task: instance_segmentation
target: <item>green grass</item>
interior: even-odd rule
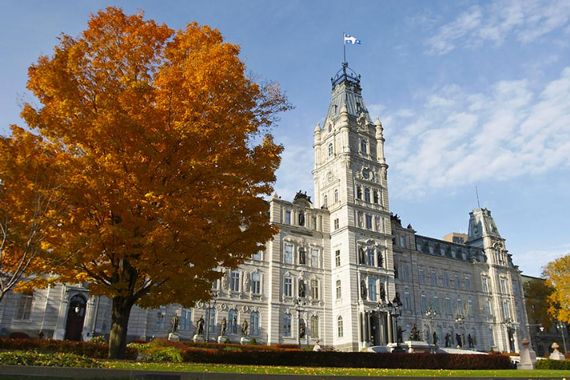
[[[496,377],[529,378],[533,377],[566,378],[570,379],[570,371],[556,370],[436,370],[404,369],[376,369],[315,367],[263,366],[187,363],[147,363],[116,361],[106,361],[107,368],[137,370],[187,372],[198,372],[252,374],[268,375],[273,374],[352,376],[374,376],[378,377],[387,376],[422,377],[474,377],[478,378],[487,377],[491,378]]]

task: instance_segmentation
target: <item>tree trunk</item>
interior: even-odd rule
[[[112,299],[112,323],[109,341],[109,358],[114,359],[123,359],[125,354],[127,339],[127,328],[131,310],[134,303],[131,299],[131,297],[123,297],[117,296]]]

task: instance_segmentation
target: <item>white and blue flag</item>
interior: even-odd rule
[[[345,33],[344,36],[344,43],[347,44],[351,44],[356,45],[356,44],[360,45],[361,43],[361,41],[354,36]]]

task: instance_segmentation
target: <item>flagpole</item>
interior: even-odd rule
[[[344,40],[345,33],[343,31],[343,64],[346,63],[346,42]]]

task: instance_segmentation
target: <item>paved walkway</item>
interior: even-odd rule
[[[22,366],[0,366],[0,379],[9,378],[12,376],[27,376],[40,380],[44,377],[55,379],[105,379],[144,380],[259,380],[263,379],[274,380],[290,380],[294,379],[313,380],[354,380],[371,380],[375,377],[355,376],[333,376],[289,375],[251,375],[227,373],[197,373],[189,372],[185,373],[177,372],[140,371],[112,369],[68,368]],[[407,380],[418,379],[411,377],[379,377],[376,379],[389,380]],[[450,377],[445,379],[458,380],[472,380],[477,378]],[[516,378],[490,378],[486,377],[485,380],[512,380]],[[539,378],[542,380],[554,379],[561,380],[561,376],[554,378]],[[529,376],[519,379],[533,379]],[[566,378],[570,380],[570,375]]]

